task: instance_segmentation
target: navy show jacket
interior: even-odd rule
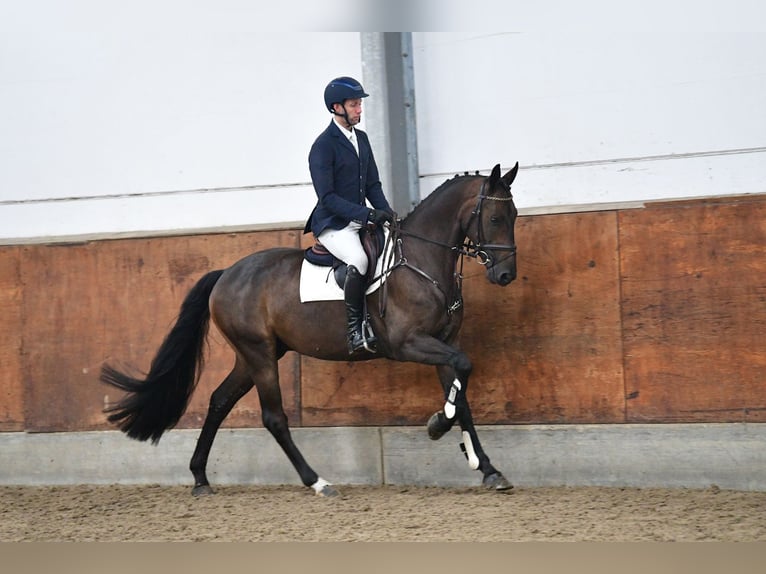
[[[355,128],[359,150],[358,157],[354,146],[332,120],[329,126],[317,138],[311,148],[309,155],[309,165],[312,181],[318,200],[304,228],[304,233],[312,232],[316,237],[327,228],[342,229],[352,221],[363,224],[367,222],[370,209],[366,204],[367,199],[375,209],[392,210],[383,192],[377,167],[367,134]]]

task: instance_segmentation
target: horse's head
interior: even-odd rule
[[[468,236],[475,245],[478,261],[486,266],[488,281],[505,287],[516,278],[516,247],[514,233],[517,210],[512,198],[511,187],[519,169],[517,164],[502,177],[499,163],[494,167],[490,176],[483,181],[476,205],[470,216],[470,221],[467,227]]]

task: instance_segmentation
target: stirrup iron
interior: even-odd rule
[[[377,339],[374,334],[370,323],[366,316],[365,317],[361,325],[361,331],[363,346],[365,350],[371,353],[376,353],[376,349],[374,345],[377,341]]]

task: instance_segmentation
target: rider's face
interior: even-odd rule
[[[348,99],[342,104],[335,104],[335,111],[342,114],[345,111],[346,116],[338,115],[337,118],[345,127],[349,128],[358,124],[361,120],[362,108],[362,100],[359,98],[355,99]],[[347,116],[348,120],[346,121]]]

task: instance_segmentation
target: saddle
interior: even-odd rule
[[[367,225],[361,228],[359,232],[360,240],[369,262],[365,279],[367,286],[372,282],[378,260],[382,253],[385,245],[385,232],[382,226]],[[315,265],[332,268],[336,283],[342,289],[344,285],[347,271],[347,264],[337,258],[324,247],[316,238],[315,243],[304,251],[304,258],[309,262]]]

